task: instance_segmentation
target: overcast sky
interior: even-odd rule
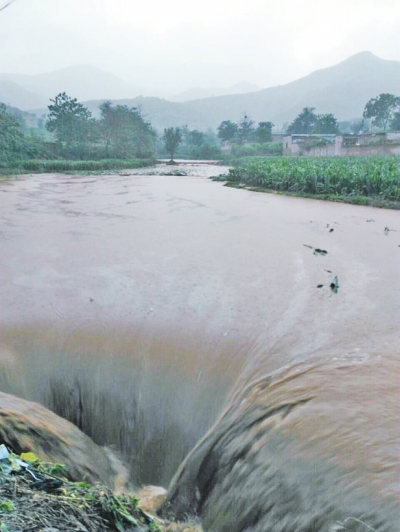
[[[90,64],[115,74],[137,87],[156,87],[165,93],[184,90],[193,86],[214,87],[225,87],[244,80],[264,88],[294,80],[316,69],[331,66],[360,51],[368,50],[382,58],[400,60],[400,0],[139,0],[16,0],[0,13],[0,71],[15,73],[40,73],[78,64]],[[1,7],[7,0],[0,0]]]

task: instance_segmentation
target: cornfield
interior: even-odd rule
[[[248,160],[230,170],[226,180],[230,182],[256,187],[302,195],[325,195],[347,197],[363,196],[368,197],[379,197],[385,200],[400,201],[400,157],[269,157]]]

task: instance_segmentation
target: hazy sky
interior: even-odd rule
[[[360,51],[368,50],[382,58],[400,60],[400,0],[144,0],[16,0],[0,13],[0,72],[39,73],[77,64],[90,64],[112,72],[137,87],[151,87],[165,93],[184,90],[194,86],[213,87],[228,86],[243,80],[264,87],[288,82],[319,68],[331,66]],[[0,0],[1,7],[7,0]]]

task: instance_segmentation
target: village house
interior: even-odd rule
[[[400,131],[395,132],[386,132],[370,134],[361,134],[357,135],[351,134],[295,134],[283,137],[283,155],[314,156],[361,156],[384,155],[400,155]]]

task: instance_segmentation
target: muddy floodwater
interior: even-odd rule
[[[39,401],[73,421],[97,441],[124,453],[137,483],[167,484],[183,457],[215,420],[232,390],[251,379],[293,364],[341,361],[355,365],[371,359],[386,360],[398,354],[400,220],[398,212],[238,190],[210,180],[208,176],[225,171],[221,166],[179,166],[189,175],[147,175],[126,171],[116,175],[76,176],[56,174],[28,175],[0,182],[0,363],[2,367],[1,390]],[[387,423],[376,424],[387,444],[383,455],[377,448],[377,460],[385,470],[385,455],[395,456],[397,421],[388,415]],[[361,394],[349,401],[349,409],[364,402]]]

